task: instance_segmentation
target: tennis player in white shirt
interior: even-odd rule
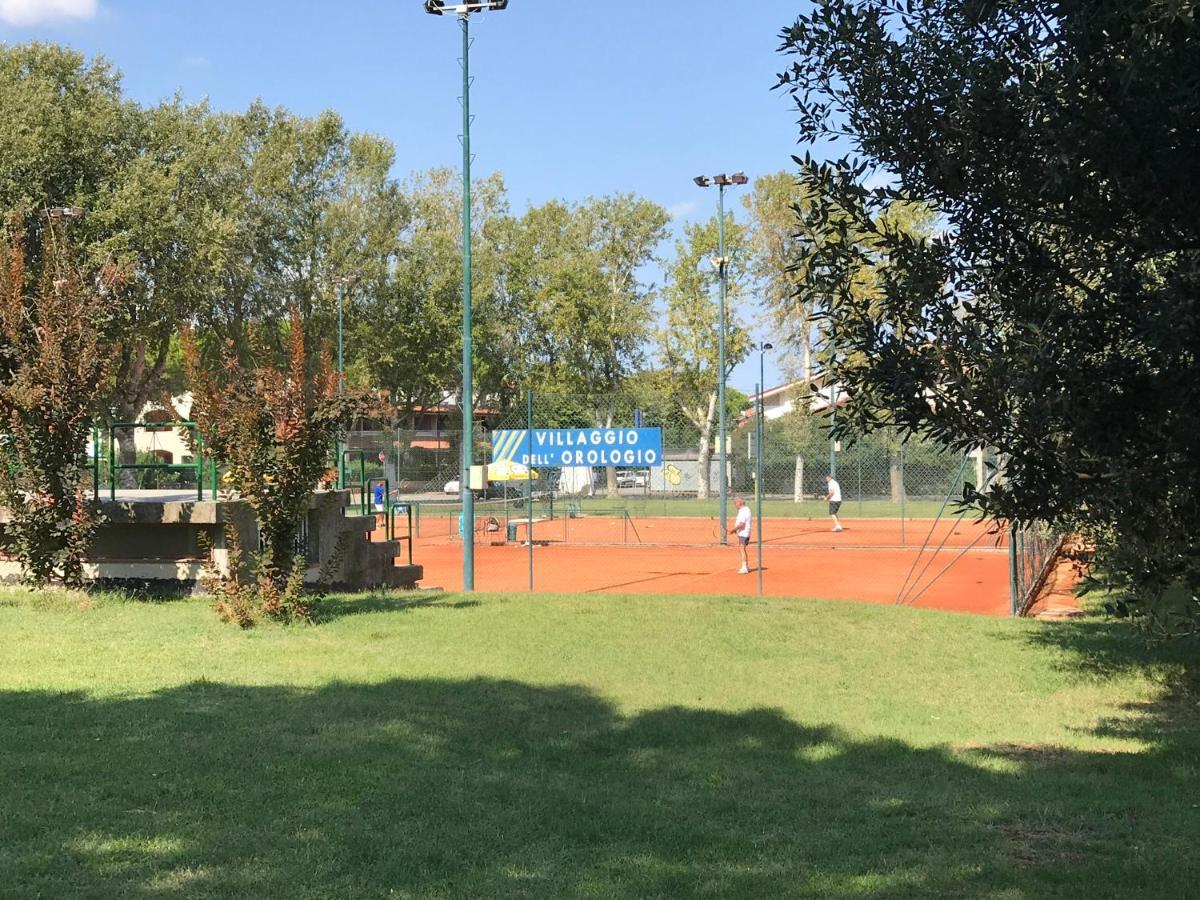
[[[825,498],[829,504],[829,513],[834,523],[834,527],[831,531],[838,532],[844,531],[838,517],[838,512],[842,502],[842,494],[840,486],[836,479],[831,475],[826,475],[828,490]]]
[[[749,574],[747,550],[750,539],[752,524],[752,512],[742,497],[734,497],[734,503],[737,510],[734,526],[728,532],[736,535],[741,558],[741,566],[737,574]]]

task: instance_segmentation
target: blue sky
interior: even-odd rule
[[[508,10],[472,18],[473,142],[476,175],[499,169],[506,179],[514,213],[552,198],[573,200],[620,191],[636,192],[665,206],[679,222],[715,214],[716,192],[694,187],[692,175],[744,169],[750,176],[792,167],[791,154],[801,152],[786,96],[770,89],[786,60],[776,52],[779,33],[806,4],[801,0],[736,3],[731,0],[511,0]],[[460,31],[454,18],[425,15],[420,0],[192,0],[0,0],[0,39],[9,43],[37,39],[69,44],[89,54],[104,54],[123,71],[128,95],[149,104],[178,92],[191,101],[207,97],[216,109],[238,110],[256,98],[309,115],[330,107],[340,112],[351,129],[386,135],[397,147],[397,175],[441,165],[459,166]],[[749,391],[758,377],[756,360],[735,371],[731,384]],[[769,359],[767,381],[778,377]]]

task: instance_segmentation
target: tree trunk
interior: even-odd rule
[[[148,348],[145,340],[139,340],[131,351],[128,346],[122,355],[116,378],[118,389],[114,411],[119,421],[130,422],[138,421],[148,401],[160,387],[168,353],[169,337],[160,337],[153,361],[148,364],[147,356]],[[118,461],[123,464],[137,463],[135,429],[117,429],[115,437],[118,448]],[[117,487],[129,489],[138,487],[138,474],[136,470],[119,470]]]
[[[711,494],[711,464],[712,458],[711,431],[707,429],[702,432],[699,443],[698,452],[697,487],[697,499],[707,499]]]
[[[812,369],[813,359],[811,338],[808,332],[806,323],[805,333],[802,342],[802,355],[803,377],[806,387],[811,383],[813,374]],[[805,401],[807,404],[807,394]]]
[[[135,430],[128,428],[116,429],[115,438],[117,446],[117,458],[119,463],[125,465],[135,464],[137,460],[136,453]],[[137,470],[122,469],[118,471],[117,480],[117,486],[121,488],[130,489],[138,487]]]
[[[904,494],[904,483],[902,465],[902,449],[890,449],[889,454],[889,464],[890,498],[892,503],[899,504]]]
[[[615,498],[619,497],[619,491],[617,479],[617,471],[615,466],[606,466],[606,494],[608,498]],[[613,405],[611,401],[605,411],[604,424],[602,427],[611,428],[615,415]]]
[[[707,499],[711,494],[711,464],[713,453],[712,440],[716,408],[717,392],[713,391],[708,395],[707,408],[699,419],[700,434],[698,460],[698,482],[697,495],[698,499]]]

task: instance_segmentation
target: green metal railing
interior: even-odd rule
[[[409,565],[413,565],[413,549],[414,527],[413,504],[396,502],[389,505],[386,516],[389,540],[407,543],[407,556]],[[401,515],[405,517],[407,527],[406,534],[398,535],[396,529],[396,518]]]
[[[118,473],[122,471],[158,471],[195,472],[196,478],[197,500],[204,500],[204,456],[203,437],[196,422],[117,422],[108,426],[108,441],[107,446],[110,500],[116,501]],[[165,431],[181,428],[194,432],[196,448],[195,459],[192,463],[125,463],[119,461],[118,454],[113,451],[117,430],[139,429]],[[99,497],[100,466],[99,429],[93,428],[93,486],[95,498]],[[217,485],[216,462],[214,457],[212,476],[212,495],[215,500]]]
[[[347,489],[354,486],[365,492],[367,479],[366,473],[367,461],[366,451],[361,449],[343,449],[339,457],[338,466],[338,489]],[[356,486],[348,484],[347,477],[348,472],[346,464],[348,457],[357,457],[359,464],[359,480]],[[365,505],[360,497],[360,504],[363,508],[364,515],[366,511]]]

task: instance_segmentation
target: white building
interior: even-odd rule
[[[761,394],[764,418],[767,422],[779,419],[799,409],[805,409],[814,414],[828,412],[831,402],[831,394],[835,393],[838,408],[845,406],[850,396],[839,386],[832,387],[823,384],[824,376],[818,373],[812,380],[798,380],[764,390]],[[751,394],[751,405],[739,414],[739,427],[754,420],[760,396]]]
[[[170,399],[172,411],[164,410],[159,403],[152,402],[143,407],[138,423],[163,423],[161,428],[140,427],[133,430],[135,449],[141,459],[153,454],[160,462],[168,464],[188,464],[195,461],[194,453],[186,442],[186,430],[179,427],[172,427],[171,423],[187,421],[191,412],[192,398],[190,392]],[[101,434],[101,447],[108,435]],[[89,441],[89,456],[94,453]],[[102,458],[107,459],[108,455],[103,453]]]

